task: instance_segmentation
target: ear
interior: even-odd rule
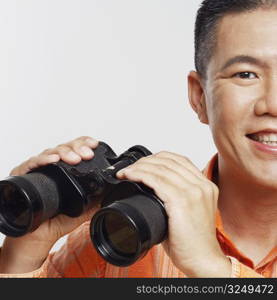
[[[206,101],[204,91],[201,84],[200,77],[198,73],[194,71],[191,71],[188,76],[188,95],[191,107],[197,114],[200,121],[201,122],[205,124],[209,124],[208,116],[207,114]]]

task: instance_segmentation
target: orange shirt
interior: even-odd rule
[[[110,278],[114,277],[119,278],[135,277],[140,278],[144,277],[175,278],[181,278],[187,276],[176,268],[161,246],[161,244],[155,246],[149,251],[145,257],[128,267],[120,267],[114,266],[108,263],[96,252],[90,239],[89,228],[90,220],[72,232],[68,237],[67,242],[63,245],[59,251],[50,254],[41,267],[35,271],[23,274],[0,274],[0,277],[75,277],[95,277]],[[230,258],[232,265],[232,272],[231,277],[239,277],[243,278],[252,277],[277,277],[277,248],[276,246],[256,267],[246,254],[240,252],[224,231],[222,224],[220,215],[218,210],[216,220],[217,238],[222,249],[226,256]],[[216,155],[209,163],[203,173],[211,180],[213,171],[218,158]]]

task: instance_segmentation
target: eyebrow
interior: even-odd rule
[[[240,63],[246,63],[263,67],[267,66],[267,64],[265,62],[258,59],[254,57],[246,55],[239,55],[230,59],[225,63],[221,69],[221,72],[232,65]]]

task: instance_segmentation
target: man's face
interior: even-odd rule
[[[214,138],[215,142],[220,154],[222,166],[245,179],[269,187],[277,188],[277,10],[264,10],[260,9],[253,12],[225,16],[218,27],[217,42],[216,48],[207,70],[207,79],[204,90],[206,101],[208,119]]]

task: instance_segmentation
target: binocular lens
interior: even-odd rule
[[[94,244],[95,248],[102,257],[110,263],[119,266],[127,266],[132,264],[145,255],[152,246],[161,242],[165,238],[167,231],[167,226],[165,212],[158,201],[151,200],[148,195],[140,194],[136,194],[113,202],[107,206],[103,207],[93,216],[90,226],[91,239]],[[112,191],[116,194],[116,190]]]
[[[21,236],[36,229],[43,221],[53,216],[58,206],[56,185],[45,175],[38,173],[32,173],[21,176],[12,176],[0,182],[0,231],[6,235],[16,237]]]
[[[21,193],[21,192],[17,187],[10,183],[6,183],[5,185],[0,186],[0,207],[4,220],[12,226],[20,227],[27,226],[30,221],[30,207],[28,202],[26,199],[25,195]]]
[[[94,217],[90,225],[91,237],[95,247],[101,256],[111,263],[120,266],[125,266],[136,260],[137,254],[140,253],[140,239],[136,226],[125,213],[111,207],[107,207],[98,211]]]
[[[103,228],[104,232],[104,238],[109,241],[109,245],[113,248],[114,251],[121,255],[133,255],[136,253],[138,244],[138,238],[137,233],[132,225],[126,218],[121,215],[111,212],[104,217],[104,224]]]

